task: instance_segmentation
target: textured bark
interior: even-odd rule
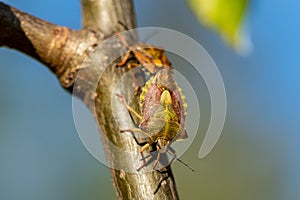
[[[117,68],[115,64],[109,64],[115,62],[113,58],[125,49],[120,42],[108,43],[101,46],[101,50],[94,52],[95,49],[103,40],[124,29],[124,27],[120,26],[119,21],[123,23],[129,28],[135,28],[135,21],[132,0],[82,0],[83,28],[77,31],[64,27],[55,25],[27,14],[0,2],[0,46],[5,46],[15,49],[28,55],[41,62],[53,72],[57,77],[62,87],[78,96],[90,109],[93,113],[97,120],[99,127],[102,131],[99,131],[106,154],[108,162],[113,166],[116,164],[121,164],[127,168],[132,169],[136,168],[136,163],[141,160],[135,160],[131,157],[125,158],[112,150],[111,143],[125,150],[130,150],[134,149],[138,154],[140,148],[133,139],[126,134],[120,134],[119,126],[112,113],[111,103],[111,99],[113,95],[113,90],[121,76],[126,72],[125,68]],[[166,173],[152,172],[129,173],[123,170],[118,170],[111,168],[112,179],[119,199],[178,199],[177,193],[173,176],[170,168],[166,169]],[[132,123],[127,111],[121,103],[116,104],[118,117],[122,119],[122,125],[130,127]],[[127,96],[128,85],[122,85],[121,89]],[[94,61],[92,55],[96,53],[100,61]],[[100,82],[96,85],[91,83],[98,82],[98,78]],[[153,193],[157,190],[156,194]]]

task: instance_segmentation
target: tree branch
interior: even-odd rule
[[[82,7],[83,21],[83,26],[92,28],[96,30],[100,30],[102,32],[106,35],[111,35],[115,33],[115,31],[120,31],[124,28],[120,26],[119,21],[127,25],[128,28],[131,29],[136,27],[135,17],[134,13],[133,4],[131,0],[127,0],[123,1],[119,0],[98,0],[94,1],[90,0],[81,0]]]
[[[101,61],[94,61],[92,55],[95,48],[102,40],[111,36],[117,31],[121,31],[124,27],[120,26],[119,21],[123,22],[128,28],[135,28],[135,22],[132,0],[82,0],[83,23],[84,27],[80,31],[75,31],[65,27],[55,25],[22,12],[16,9],[0,3],[0,46],[6,46],[22,52],[41,62],[53,72],[55,73],[62,86],[82,99],[94,114],[101,129],[100,134],[107,158],[108,162],[113,166],[117,164],[121,164],[129,169],[136,169],[136,164],[140,160],[135,160],[131,157],[125,158],[113,151],[111,144],[121,147],[125,151],[134,149],[135,152],[139,153],[139,147],[132,138],[125,134],[120,134],[119,126],[112,113],[111,100],[113,95],[113,91],[118,81],[125,72],[125,68],[117,68],[115,64],[111,65],[116,60],[110,59],[118,55],[124,48],[121,43],[119,45],[107,43],[101,46],[101,51],[94,52]],[[178,199],[175,183],[173,177],[172,172],[168,167],[167,174],[171,177],[166,179],[166,175],[158,172],[136,173],[129,173],[123,170],[119,170],[111,168],[112,179],[119,199]],[[129,127],[132,123],[127,111],[121,103],[116,106],[118,115],[122,120],[123,125]],[[127,85],[122,85],[121,88],[125,95],[128,89]],[[98,82],[99,76],[103,72],[96,88],[92,83]],[[153,192],[160,186],[156,194]],[[75,79],[77,80],[74,86]]]
[[[55,25],[25,13],[1,3],[0,4],[0,28],[1,32],[0,37],[0,46],[5,46],[16,49],[30,56],[44,64],[53,72],[54,72],[64,88],[71,90],[75,74],[79,65],[83,61],[90,50],[100,41],[105,37],[101,32],[97,32],[86,29],[82,29],[79,31],[75,31],[65,27]]]

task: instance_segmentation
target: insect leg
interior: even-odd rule
[[[170,146],[168,148],[169,151],[166,151],[170,153],[170,151],[173,155],[173,156],[172,160],[171,160],[169,165],[173,164],[172,163],[175,159],[179,161],[179,162],[185,166],[193,172],[196,171],[188,165],[188,164],[181,160],[182,159],[177,158],[177,155],[174,149]]]
[[[117,66],[122,67],[120,66],[124,66],[128,60],[131,53],[131,51],[128,51],[122,59],[121,62],[117,63]]]
[[[156,169],[156,167],[160,159],[160,155],[161,155],[159,151],[158,150],[157,157],[155,163],[153,167],[153,169]]]
[[[152,144],[154,142],[149,141],[151,142],[149,142],[141,148],[140,152],[143,162],[143,164],[136,170],[139,171],[145,166],[146,166],[146,160],[143,153],[144,151],[145,150],[149,148]]]
[[[149,138],[151,141],[152,144],[154,141],[154,140],[150,134],[138,128],[134,128],[132,129],[125,129],[120,131],[123,132],[127,132],[125,131],[132,132],[139,132],[144,134],[149,137]]]
[[[165,171],[161,171],[157,170],[156,171],[162,174],[166,174],[167,175],[160,180],[158,185],[155,191],[154,190],[154,194],[156,194],[162,185],[164,181],[165,181],[170,178],[170,179],[174,181],[174,177],[170,167],[170,165],[169,165],[165,167],[167,168],[166,169]]]
[[[142,120],[142,116],[139,115],[133,108],[128,105],[126,101],[124,96],[121,95],[116,93],[116,94],[123,102],[128,110],[133,114],[140,120]]]

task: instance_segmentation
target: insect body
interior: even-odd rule
[[[171,65],[163,49],[159,47],[154,46],[144,43],[137,43],[136,45],[130,46],[124,38],[124,37],[119,34],[117,34],[122,43],[127,47],[129,51],[127,52],[123,58],[119,64],[118,62],[118,66],[124,66],[129,60],[131,55],[135,56],[133,57],[139,62],[137,63],[132,63],[128,64],[129,69],[135,67],[142,65],[144,67],[151,73],[149,74],[155,74],[158,70],[162,68],[166,68],[169,69]]]
[[[174,156],[170,163],[176,158],[176,151],[170,146],[173,142],[187,138],[188,136],[184,128],[184,125],[186,113],[186,107],[185,99],[181,91],[181,90],[173,79],[172,72],[166,69],[159,70],[156,75],[150,78],[150,79],[143,88],[140,98],[141,115],[125,103],[129,111],[141,120],[138,129],[122,130],[123,131],[140,132],[146,135],[150,140],[141,148],[140,153],[143,159],[143,165],[136,170],[142,169],[146,164],[143,152],[153,146],[158,150],[157,158],[154,166],[154,170],[158,163],[160,158],[160,153],[165,153],[169,152]]]

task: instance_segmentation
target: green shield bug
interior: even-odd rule
[[[140,148],[140,153],[142,157],[143,163],[137,170],[138,171],[142,169],[146,164],[146,159],[143,154],[145,150],[150,149],[151,147],[157,150],[157,157],[153,167],[154,170],[160,161],[160,153],[170,153],[173,157],[169,164],[169,165],[176,159],[181,162],[193,171],[190,167],[182,161],[178,159],[175,150],[170,146],[173,142],[184,139],[188,137],[187,133],[184,127],[187,106],[184,95],[173,78],[172,71],[165,69],[160,69],[156,74],[150,78],[142,89],[142,92],[140,96],[140,104],[141,112],[140,114],[127,104],[124,97],[120,95],[118,95],[124,102],[128,110],[140,120],[139,127],[134,129],[120,130],[123,132],[127,131],[134,132],[139,132],[148,137],[148,142]]]

